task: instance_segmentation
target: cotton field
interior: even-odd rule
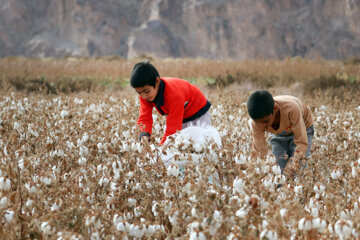
[[[305,99],[313,114],[315,133],[312,156],[308,161],[308,167],[293,180],[282,174],[271,154],[266,160],[254,159],[250,153],[251,138],[245,101],[251,92],[227,89],[210,91],[208,97],[211,102],[212,128],[202,128],[194,127],[171,136],[163,147],[157,146],[165,128],[165,118],[154,112],[153,136],[150,144],[138,142],[136,123],[140,101],[132,90],[107,93],[82,93],[67,95],[30,95],[14,92],[0,97],[0,239],[222,239],[358,239],[360,232],[360,101],[355,99],[351,104],[343,104],[338,100],[321,100],[317,97]]]

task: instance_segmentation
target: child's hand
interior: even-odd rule
[[[145,144],[148,144],[150,141],[150,137],[146,136],[142,136],[144,137],[141,137],[141,142]]]

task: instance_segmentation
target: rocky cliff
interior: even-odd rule
[[[282,58],[288,56],[299,56],[312,58],[323,57],[329,59],[341,59],[360,55],[360,0],[212,0],[49,0],[0,0],[0,57],[19,55],[40,57],[72,55],[79,56],[91,56],[118,55],[124,57],[135,57],[142,54],[159,57],[199,57],[224,59],[273,58]]]

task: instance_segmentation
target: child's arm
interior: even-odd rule
[[[294,143],[296,146],[294,153],[294,159],[298,159],[304,157],[305,157],[306,151],[308,147],[308,143],[307,136],[306,128],[302,114],[301,110],[298,108],[289,113],[289,119],[291,124],[291,128],[293,132],[294,136]]]
[[[256,126],[256,125],[252,120],[252,134],[253,138],[252,145],[252,149],[256,151],[260,156],[262,158],[264,158],[266,156],[267,152],[267,145],[265,139],[265,131],[262,129]]]
[[[152,116],[152,111],[153,107],[151,103],[148,102],[140,97],[140,102],[139,119],[138,117],[137,124],[139,125],[142,132],[139,137],[147,136],[151,136],[152,130],[153,119]]]
[[[183,118],[184,114],[184,106],[185,100],[181,98],[174,98],[169,102],[171,102],[171,106],[170,107],[168,116],[167,116],[165,133],[160,142],[161,146],[165,141],[167,137],[173,134],[182,129]]]

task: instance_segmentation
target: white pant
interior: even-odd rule
[[[205,113],[205,114],[193,120],[182,124],[182,129],[184,129],[190,126],[211,126],[211,116],[209,110]]]

